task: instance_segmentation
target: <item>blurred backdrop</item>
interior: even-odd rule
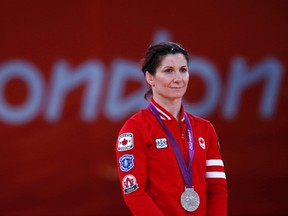
[[[102,0],[40,1],[10,1],[2,0],[0,6],[0,215],[8,216],[13,215],[71,215],[75,216],[92,215],[131,215],[122,198],[119,180],[117,176],[114,147],[119,129],[128,117],[147,105],[143,97],[146,87],[140,68],[140,61],[147,47],[152,43],[163,41],[176,41],[188,49],[191,55],[190,64],[190,84],[184,103],[187,111],[208,119],[213,123],[218,133],[226,169],[229,191],[229,216],[287,215],[288,173],[287,121],[288,99],[287,66],[288,58],[287,1],[276,0],[228,1],[136,1],[131,0],[117,1]]]

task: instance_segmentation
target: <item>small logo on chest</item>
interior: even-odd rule
[[[199,136],[198,142],[199,140],[199,146],[200,144],[201,148],[205,150],[206,147],[204,138],[200,137]]]
[[[168,147],[167,140],[166,138],[159,138],[155,140],[156,144],[156,148],[159,149],[167,148]]]

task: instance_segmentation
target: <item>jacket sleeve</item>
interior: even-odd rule
[[[206,175],[207,189],[207,209],[206,216],[227,216],[227,201],[228,197],[227,192],[227,188],[226,175],[224,169],[224,165],[221,154],[219,144],[218,138],[215,131],[214,127],[210,123],[209,135],[210,133],[209,147],[207,152],[206,165],[206,172],[205,177]]]
[[[122,191],[123,196],[126,204],[129,208],[133,214],[138,216],[145,215],[161,216],[162,214],[159,209],[146,191],[147,173],[148,152],[147,141],[145,141],[145,133],[138,123],[130,119],[124,124],[124,125],[120,131],[118,138],[116,142],[116,149],[115,147],[117,162],[118,172],[120,180]]]

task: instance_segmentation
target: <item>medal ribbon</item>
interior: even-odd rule
[[[187,133],[188,139],[188,148],[189,156],[188,161],[189,159],[188,167],[186,166],[185,161],[182,154],[177,142],[167,127],[163,122],[160,117],[159,113],[153,104],[152,105],[151,101],[148,107],[151,112],[152,112],[159,122],[167,135],[169,140],[170,140],[172,146],[179,166],[186,185],[186,188],[192,188],[192,163],[194,156],[194,144],[193,139],[194,141],[192,129],[188,116],[184,111],[184,115]]]

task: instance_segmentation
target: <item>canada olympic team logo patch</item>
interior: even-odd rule
[[[135,177],[134,176],[129,174],[130,175],[126,175],[122,180],[122,185],[124,193],[125,194],[126,194],[136,191],[138,189],[138,185]]]
[[[123,156],[119,158],[120,170],[124,172],[127,172],[131,170],[134,166],[134,156],[129,154],[127,154],[123,155]]]
[[[205,150],[206,147],[204,138],[200,137],[199,137],[198,141],[201,148]]]
[[[131,150],[134,146],[133,138],[133,134],[131,133],[125,133],[121,134],[118,138],[118,151],[124,151]]]

